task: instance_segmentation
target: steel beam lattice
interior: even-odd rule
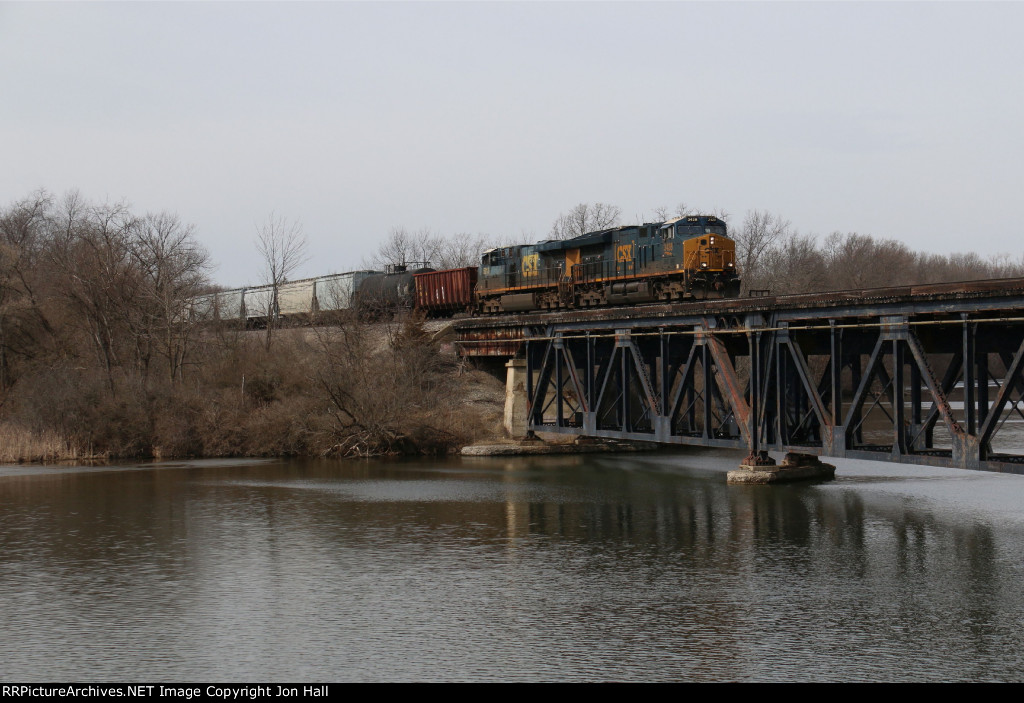
[[[534,316],[523,330],[523,351],[527,363],[528,427],[539,431],[679,444],[748,449],[751,457],[767,450],[1024,473],[1024,295],[995,292],[982,298],[909,296],[894,301],[793,306],[774,304],[759,310],[742,309],[681,312],[653,306],[648,317],[637,307],[617,318],[613,313],[591,318],[581,315]]]

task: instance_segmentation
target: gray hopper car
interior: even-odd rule
[[[343,311],[353,306],[355,295],[364,279],[379,273],[363,270],[336,274],[287,282],[279,286],[276,299],[271,285],[256,286],[227,290],[198,296],[191,301],[190,314],[194,320],[244,321],[248,326],[258,326],[265,323],[268,318],[296,318],[318,312]]]

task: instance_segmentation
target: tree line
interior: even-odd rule
[[[158,375],[171,384],[182,379],[187,364],[193,327],[183,312],[182,302],[200,293],[208,285],[209,255],[194,237],[194,228],[168,212],[135,214],[123,203],[89,203],[75,191],[59,199],[41,191],[0,211],[0,403],[16,380],[40,367],[63,364],[76,369],[87,363],[101,368],[104,384],[114,393],[117,369],[131,369],[145,386]]]
[[[470,377],[454,358],[443,356],[416,318],[371,326],[353,317],[332,319],[333,326],[274,333],[272,315],[266,330],[206,325],[189,315],[189,300],[211,290],[209,256],[192,227],[172,213],[135,213],[126,203],[91,203],[75,191],[59,198],[41,190],[0,210],[0,461],[179,456],[339,455],[345,456],[444,451],[484,431],[477,413],[467,410],[460,385]],[[286,281],[305,257],[305,239],[298,224],[273,215],[255,231],[254,245],[265,260],[264,282],[276,286]]]
[[[737,258],[745,290],[768,290],[775,294],[801,293],[1015,277],[1024,277],[1024,256],[1005,253],[983,258],[975,252],[957,253],[946,255],[916,251],[897,240],[856,233],[833,232],[824,237],[800,234],[790,221],[779,215],[755,209],[747,213],[739,226],[729,229],[737,247]]]
[[[371,326],[352,317],[332,320],[333,325],[273,334],[272,315],[266,330],[203,325],[188,314],[188,300],[211,289],[209,255],[191,226],[169,212],[136,213],[126,203],[90,202],[74,191],[59,197],[41,190],[0,209],[0,460],[99,456],[360,455],[417,451],[443,451],[493,430],[465,400],[474,373],[444,354],[415,318]],[[858,234],[802,235],[783,217],[753,210],[735,224],[725,212],[713,213],[730,223],[746,288],[785,293],[1024,275],[1021,259],[983,258],[973,253],[946,256],[915,252],[900,242]],[[523,235],[440,235],[430,230],[394,228],[383,241],[375,262],[396,264],[429,261],[438,268],[477,266],[484,248],[537,240]],[[298,224],[273,215],[255,229],[254,245],[265,260],[264,282],[276,286],[286,281],[305,258],[305,238]],[[582,203],[555,219],[548,238],[567,237],[620,224],[623,215],[617,206]],[[696,212],[682,204],[654,211],[657,221]]]
[[[944,254],[915,251],[898,240],[857,233],[833,232],[823,237],[801,233],[786,217],[763,210],[749,210],[740,221],[721,209],[700,209],[681,203],[673,208],[663,206],[652,209],[649,222],[662,222],[687,215],[708,214],[723,220],[736,244],[737,263],[743,283],[742,295],[756,290],[782,294],[922,284],[1024,276],[1024,256],[1005,253],[984,258],[975,252]],[[483,252],[490,248],[532,243],[540,239],[531,235],[455,234],[447,237],[424,227],[416,230],[394,227],[367,265],[376,266],[398,263],[429,262],[438,269],[478,266]],[[556,217],[546,238],[562,240],[624,224],[620,207],[599,203],[581,203]]]

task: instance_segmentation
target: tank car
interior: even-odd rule
[[[567,240],[550,240],[532,244],[492,249],[483,254],[476,292],[478,312],[485,314],[534,310],[550,310],[690,299],[738,297],[741,282],[736,267],[734,241],[727,236],[726,224],[715,216],[693,215],[658,223],[625,226],[592,232]]]
[[[353,297],[354,306],[361,315],[375,315],[413,307],[416,301],[415,274],[430,272],[435,270],[425,266],[410,270],[406,265],[396,265],[388,268],[387,272],[371,274],[363,278]]]

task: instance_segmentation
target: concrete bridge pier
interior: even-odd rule
[[[519,439],[532,435],[527,426],[527,397],[526,384],[527,364],[525,359],[513,359],[506,363],[506,394],[504,412],[504,428],[509,437]]]
[[[764,450],[747,457],[740,465],[739,469],[727,473],[727,484],[763,484],[807,480],[834,480],[836,466],[821,462],[817,456],[799,453],[787,453],[781,464],[777,464]]]

